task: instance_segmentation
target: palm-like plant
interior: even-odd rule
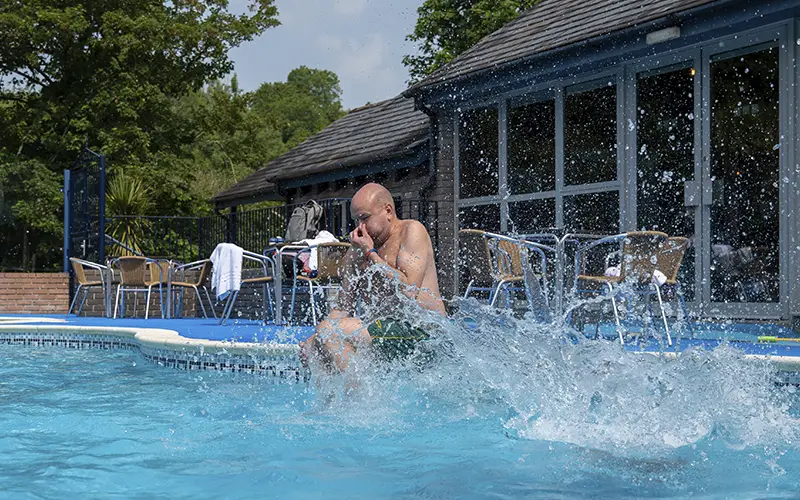
[[[141,242],[148,227],[147,221],[141,217],[149,212],[153,205],[150,195],[150,190],[141,179],[121,171],[109,180],[106,192],[106,210],[110,217],[108,230],[111,237],[120,242],[128,248],[115,245],[111,248],[111,255],[116,256],[132,255],[136,252],[141,253]]]

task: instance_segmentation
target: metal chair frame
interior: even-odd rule
[[[201,274],[196,283],[180,283],[176,286],[181,287],[181,291],[186,288],[192,288],[195,292],[198,301],[200,305],[205,319],[209,318],[208,317],[202,298],[199,291],[199,287],[202,287],[210,306],[214,318],[217,319],[214,303],[205,284],[208,278],[208,271],[204,275],[202,270]],[[177,284],[173,281],[173,275],[180,272],[184,276],[186,271],[201,269],[205,266],[211,267],[211,262],[209,258],[196,261],[169,268],[168,291],[169,300],[173,299],[171,298],[172,287]],[[183,294],[180,295],[180,304],[182,305]],[[182,311],[182,306],[180,309]]]
[[[145,319],[149,319],[149,308],[152,288],[157,285],[159,289],[159,298],[162,320],[164,316],[163,291],[164,276],[163,269],[158,260],[145,257],[135,256],[124,256],[116,258],[112,261],[112,265],[118,266],[120,271],[120,282],[117,288],[114,311],[113,317],[116,319],[121,295],[123,296],[123,315],[124,313],[124,294],[128,293],[147,292],[146,298]],[[142,277],[147,267],[153,268],[148,264],[154,264],[159,271],[159,278],[157,282],[153,280],[153,275],[149,282],[143,279],[130,285],[124,284],[125,275],[119,261],[131,259],[140,260],[143,266]]]
[[[293,321],[296,298],[296,294],[298,287],[298,282],[308,283],[310,301],[312,312],[312,320],[314,325],[317,325],[317,319],[316,304],[314,290],[314,286],[321,290],[341,288],[341,283],[340,278],[337,283],[333,283],[332,276],[324,276],[320,278],[309,278],[298,275],[296,264],[293,268],[293,282],[289,321]],[[321,249],[322,248],[341,248],[347,250],[352,246],[349,243],[335,242],[325,243],[320,244],[315,247],[302,247],[298,246],[298,250],[297,256],[303,253],[310,253],[313,248]],[[329,282],[327,285],[320,283],[325,279]],[[318,268],[323,267],[320,264]]]
[[[620,253],[620,277],[600,281],[607,290],[608,297],[610,298],[620,344],[624,344],[624,338],[614,284],[622,283],[628,278],[625,246],[631,237],[651,237],[655,240],[663,240],[654,244],[661,247],[669,239],[665,233],[653,231],[623,233],[602,238],[587,244],[577,249],[575,254],[574,295],[589,292],[593,292],[597,290],[583,290],[578,287],[581,277],[580,271],[584,256],[590,250],[599,246],[617,242],[623,244],[623,248],[613,254]],[[652,263],[652,271],[646,272],[647,276],[639,276],[640,286],[653,287],[653,290],[636,290],[638,294],[647,294],[655,292],[657,296],[661,314],[661,318],[665,329],[668,345],[672,345],[671,336],[664,309],[660,287],[653,283],[652,276],[657,268],[657,261]],[[661,249],[660,247],[652,256],[656,258]],[[584,276],[584,278],[598,278],[595,276]],[[608,263],[609,256],[606,256],[606,263]]]
[[[225,325],[231,314],[233,307],[241,289],[242,285],[250,283],[261,283],[263,286],[263,321],[265,325],[267,321],[266,312],[269,309],[273,318],[275,317],[272,298],[272,284],[276,270],[275,264],[271,257],[244,250],[242,256],[243,260],[249,260],[261,264],[264,275],[254,278],[245,278],[241,279],[238,290],[231,291],[227,296],[223,310],[219,320],[220,324]],[[276,291],[276,293],[281,293],[281,291]]]
[[[69,259],[72,264],[78,281],[78,286],[68,311],[67,315],[71,314],[81,290],[83,290],[84,294],[76,313],[79,317],[89,292],[89,288],[97,287],[101,287],[104,298],[104,311],[107,316],[110,305],[108,301],[107,288],[112,283],[106,283],[106,274],[110,272],[110,279],[113,283],[113,271],[108,266],[72,257]],[[99,271],[100,279],[100,283],[86,281],[82,269],[84,266]],[[81,266],[81,270],[79,273],[76,266]]]

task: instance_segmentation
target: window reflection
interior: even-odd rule
[[[613,84],[590,90],[567,94],[564,103],[564,172],[565,184],[572,185],[612,181],[617,179],[616,150],[617,141],[616,124],[616,88]]]
[[[613,234],[619,232],[619,191],[609,191],[607,192],[564,196],[564,219],[565,227],[571,232],[595,234]]]
[[[540,199],[509,203],[509,219],[508,226],[510,231],[517,234],[527,234],[547,232],[547,230],[555,226],[555,199],[552,198],[548,199]]]
[[[500,232],[500,207],[496,204],[491,204],[460,208],[459,213],[459,229],[478,229],[491,232]]]
[[[694,76],[691,68],[687,66],[669,71],[639,75],[637,84],[637,228],[644,230],[655,230],[664,232],[672,236],[684,236],[694,240],[695,208],[684,206],[684,184],[694,179]],[[694,246],[687,250],[678,276],[687,300],[693,300],[695,277]]]
[[[779,292],[779,66],[777,47],[760,51],[711,61],[711,174],[713,181],[713,203],[711,209],[711,300],[717,302],[778,302]]]
[[[553,100],[549,100],[509,109],[508,116],[508,186],[511,194],[519,194],[555,190],[555,108]]]
[[[461,199],[484,196],[497,195],[499,191],[498,174],[498,113],[496,108],[481,108],[463,112],[460,117],[459,128],[459,186]]]

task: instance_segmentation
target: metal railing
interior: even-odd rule
[[[226,242],[234,243],[249,251],[259,253],[270,246],[270,238],[285,236],[286,226],[293,210],[306,203],[296,203],[245,211],[196,217],[162,216],[112,216],[107,219],[107,234],[139,253],[152,257],[168,257],[187,262],[209,257],[218,243]],[[318,200],[324,211],[319,227],[328,231],[340,238],[347,237],[354,228],[349,212],[351,200],[339,198]],[[428,229],[435,248],[439,243],[439,203],[432,201],[404,200],[397,203],[396,210],[399,217],[420,220]],[[124,250],[121,245],[114,245],[111,252]],[[119,238],[122,233],[131,234],[129,238]]]

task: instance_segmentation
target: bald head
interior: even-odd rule
[[[368,183],[361,188],[353,197],[352,202],[355,205],[373,208],[379,208],[388,204],[392,207],[392,211],[394,211],[394,201],[389,191],[381,185],[376,183]]]

